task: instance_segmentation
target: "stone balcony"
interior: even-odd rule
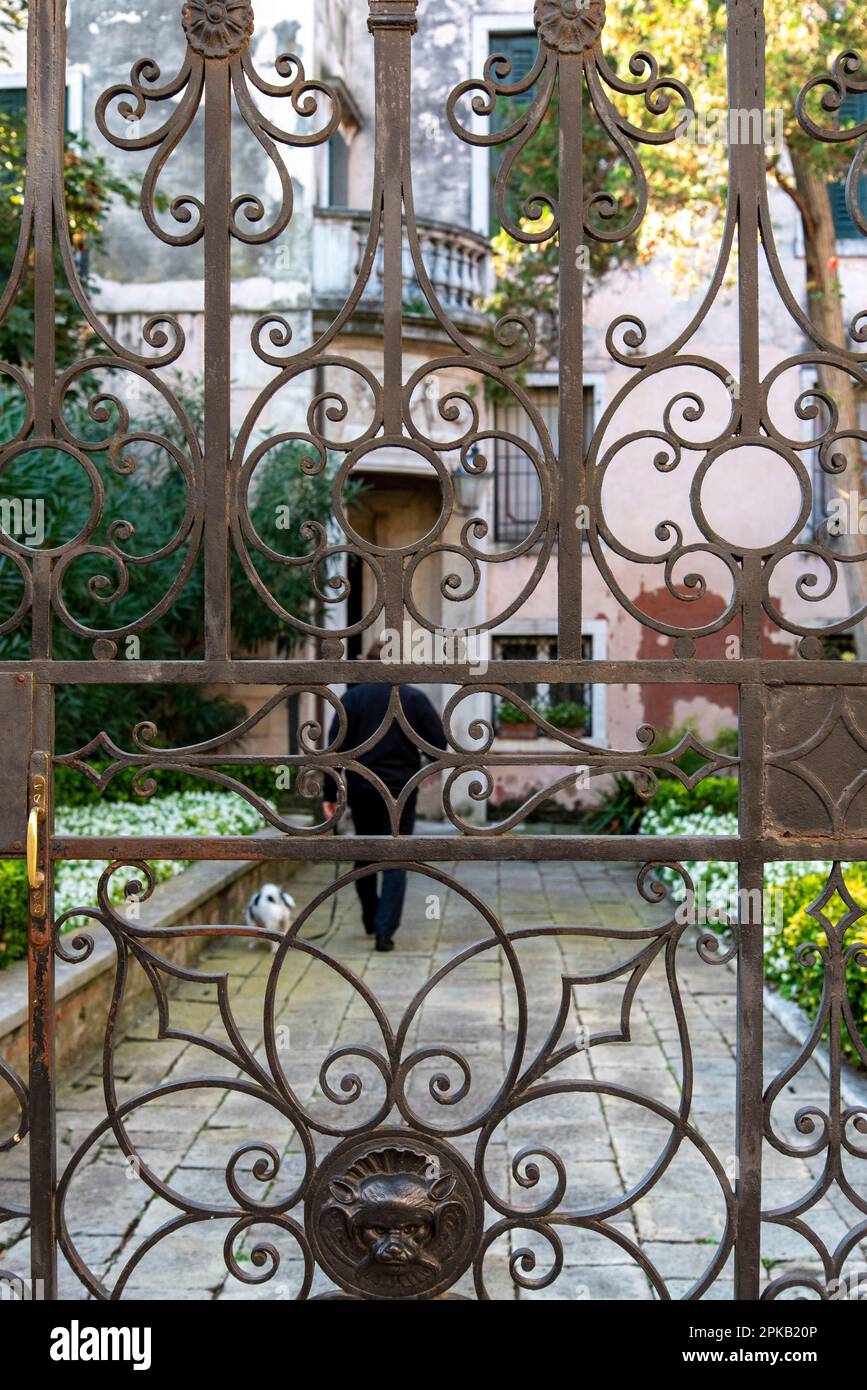
[[[424,265],[443,307],[452,319],[466,327],[481,327],[487,318],[477,305],[490,291],[492,277],[490,243],[471,231],[440,222],[418,220],[418,233]],[[314,215],[313,264],[314,297],[317,308],[331,310],[343,304],[351,291],[360,268],[369,230],[369,213],[352,209],[316,208]],[[430,316],[414,270],[405,236],[403,262],[403,301],[407,318]],[[380,242],[369,282],[365,288],[359,307],[362,316],[366,308],[374,315],[380,314],[383,298],[383,250]]]

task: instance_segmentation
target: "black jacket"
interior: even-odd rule
[[[380,740],[368,751],[359,757],[358,761],[377,775],[394,795],[399,792],[421,766],[421,752],[396,721],[392,720]],[[350,686],[341,699],[349,723],[341,747],[351,750],[366,742],[378,729],[385,716],[392,687],[385,683],[361,683]],[[431,702],[419,689],[403,684],[399,688],[402,707],[407,724],[426,742],[440,749],[446,749],[446,739],[441,719]],[[322,797],[327,801],[337,801],[337,785],[332,777],[326,776]],[[329,733],[329,746],[337,739],[339,720],[335,714]],[[350,792],[353,781],[362,780],[350,772],[347,776]]]

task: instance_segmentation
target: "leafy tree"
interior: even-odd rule
[[[79,272],[86,285],[89,254],[100,245],[104,221],[113,197],[118,196],[133,204],[137,191],[115,173],[104,159],[94,154],[86,138],[67,131],[64,154],[64,181],[68,224]],[[18,248],[24,199],[26,159],[26,116],[23,112],[0,115],[0,285],[8,283]],[[21,285],[4,321],[0,325],[0,361],[27,367],[33,362],[34,269],[32,247]],[[69,288],[58,255],[56,263],[56,349],[59,366],[64,367],[80,353],[86,325],[82,319]],[[25,0],[0,0],[0,64],[8,61],[2,37],[22,26],[26,12]]]
[[[105,492],[102,522],[89,540],[90,547],[105,546],[118,522],[128,522],[131,529],[114,532],[127,556],[142,557],[162,551],[182,524],[187,497],[185,480],[169,449],[151,439],[131,442],[114,467],[99,446],[118,424],[114,406],[96,402],[103,392],[116,391],[130,413],[130,431],[163,439],[187,455],[187,442],[178,420],[158,393],[147,387],[134,398],[108,369],[81,379],[67,395],[63,420],[99,473]],[[231,727],[242,716],[243,708],[198,686],[78,685],[57,690],[57,746],[71,749],[103,728],[123,746],[137,721],[152,719],[170,744],[203,740]],[[327,529],[332,517],[332,464],[313,476],[301,467],[310,450],[290,441],[272,448],[257,468],[250,491],[251,520],[262,540],[282,555],[302,557],[312,548],[302,524],[309,521]],[[84,553],[68,566],[62,584],[63,601],[75,619],[93,628],[125,626],[149,612],[169,590],[188,556],[187,545],[143,565],[128,560],[126,580],[109,554]],[[92,485],[80,465],[60,450],[38,448],[19,455],[3,471],[4,498],[42,501],[45,530],[39,546],[48,549],[69,542],[85,528],[92,500]],[[67,218],[79,272],[87,290],[88,255],[99,246],[107,213],[114,197],[133,203],[137,191],[117,176],[83,139],[67,133],[64,157]],[[141,634],[140,657],[152,660],[197,658],[203,651],[203,569],[200,555],[168,611]],[[25,184],[26,122],[23,114],[0,117],[0,284],[8,281],[19,245]],[[280,653],[291,651],[299,635],[255,595],[235,556],[232,561],[233,632],[245,649],[273,642]],[[0,329],[0,360],[30,373],[34,356],[32,250],[19,290]],[[62,368],[100,347],[78,309],[57,257],[55,335],[58,365]],[[290,567],[254,551],[254,564],[266,587],[288,612],[315,617],[314,589],[308,567]],[[0,371],[0,444],[15,437],[23,425],[24,402],[12,378]],[[180,376],[169,385],[200,441],[203,434],[202,382]],[[0,556],[0,622],[14,614],[22,596],[21,572],[9,556]],[[61,660],[89,656],[90,643],[55,619],[52,651]],[[26,660],[30,654],[29,623],[0,638],[0,660]],[[3,34],[19,26],[26,7],[17,0],[0,0],[0,58],[3,62]],[[294,520],[289,530],[274,531],[279,507]],[[344,491],[348,506],[360,489],[352,485]]]
[[[26,13],[26,7],[25,0],[0,0],[0,35],[17,31],[23,25]],[[7,62],[4,51],[0,46],[0,62]]]
[[[64,161],[64,181],[66,192],[68,222],[79,272],[87,287],[87,269],[90,253],[100,245],[104,220],[113,196],[118,195],[128,202],[134,201],[136,190],[113,173],[105,160],[94,155],[85,137],[68,135]],[[10,277],[18,245],[25,185],[26,121],[0,118],[0,283],[5,284]],[[32,247],[22,284],[0,328],[0,361],[27,367],[32,363],[34,346],[34,286]],[[58,364],[63,368],[81,353],[89,328],[83,320],[66,280],[58,253],[56,260],[56,293],[55,338]]]
[[[101,245],[104,221],[113,197],[117,195],[130,204],[137,198],[133,187],[114,173],[104,158],[94,155],[86,137],[68,133],[64,158],[64,181],[69,229],[79,276],[86,291],[92,292],[88,272],[91,253]],[[0,276],[5,282],[9,278],[16,252],[24,190],[26,122],[7,121],[0,121]],[[0,330],[0,360],[29,367],[33,359],[34,307],[33,257],[31,252],[20,289]],[[98,350],[87,325],[79,311],[66,279],[58,252],[55,268],[56,300],[55,323],[55,344],[58,364],[61,368],[69,364],[86,347]]]
[[[807,80],[847,49],[856,49],[867,62],[867,8],[857,0],[765,0],[767,108],[781,124],[767,158],[767,178],[790,197],[800,216],[805,250],[807,314],[819,335],[844,348],[853,306],[845,307],[828,183],[844,179],[855,149],[850,143],[824,144],[812,140],[799,126],[796,101]],[[613,250],[609,244],[590,243],[586,290],[590,294],[600,278],[618,267],[646,263],[664,249],[673,257],[672,282],[694,286],[719,227],[719,211],[725,198],[726,154],[723,140],[678,140],[674,144],[639,147],[651,194],[648,212],[639,231]],[[618,0],[609,6],[603,40],[606,56],[619,73],[627,74],[629,58],[640,47],[654,52],[662,71],[689,86],[698,112],[724,132],[726,107],[726,0]],[[557,238],[540,246],[525,246],[502,233],[495,242],[500,280],[490,307],[497,312],[542,310],[556,328]],[[538,194],[556,196],[559,165],[557,102],[516,161],[513,177],[514,197],[526,204]],[[622,194],[633,178],[623,158],[599,153],[599,124],[584,95],[584,180],[588,191]],[[819,373],[821,386],[836,404],[841,431],[858,430],[858,395],[851,376],[825,367]],[[857,441],[842,446],[850,466],[832,482],[843,494],[860,486],[862,465]],[[676,120],[675,108],[657,121],[635,99],[614,95],[615,104],[637,123],[653,129]],[[867,602],[867,566],[842,566],[853,609]],[[867,657],[867,635],[861,622],[855,632],[859,655]],[[834,117],[817,110],[819,92],[810,112],[822,125],[832,125]],[[862,549],[861,537],[841,537],[841,545],[851,552]],[[550,350],[555,334],[542,331],[542,348]],[[836,117],[844,130],[853,121],[844,111]],[[629,212],[628,192],[620,213]]]
[[[528,245],[515,240],[495,222],[493,230],[497,273],[495,289],[489,305],[491,311],[501,315],[517,300],[533,307],[544,346],[549,350],[556,342],[559,236]],[[535,200],[557,197],[559,174],[560,87],[554,89],[541,129],[517,164],[506,199],[507,213],[531,233],[542,232],[548,219],[545,211],[533,217]],[[635,189],[624,179],[620,154],[586,103],[582,115],[582,149],[585,178],[592,177],[594,189],[621,196],[621,215],[630,216],[636,205]],[[634,250],[623,242],[594,241],[586,247],[588,283],[634,257]],[[499,123],[504,126],[518,105],[514,102],[503,102],[504,111]]]
[[[242,708],[198,685],[61,686],[57,702],[58,747],[73,748],[103,728],[124,746],[135,723],[150,718],[171,745],[202,740],[230,728],[243,714]],[[121,533],[121,547],[128,556],[147,556],[166,547],[183,519],[187,496],[184,478],[165,447],[151,442],[134,442],[124,453],[122,467],[112,468],[98,449],[89,453],[106,487],[103,518],[89,544],[105,546],[110,530],[125,520],[133,530]],[[309,520],[327,529],[332,513],[333,464],[311,477],[301,467],[310,450],[292,441],[274,446],[258,466],[251,487],[250,517],[261,540],[283,556],[304,556],[312,549],[303,527]],[[90,627],[122,627],[149,612],[169,590],[187,555],[186,543],[178,551],[144,564],[128,563],[128,586],[124,589],[114,562],[105,554],[84,554],[68,567],[61,590],[70,615]],[[43,499],[45,549],[70,541],[86,525],[92,489],[81,467],[63,453],[36,448],[14,460],[3,474],[6,498]],[[204,600],[201,555],[167,612],[141,634],[137,656],[150,660],[194,659],[202,656]],[[245,649],[272,642],[285,654],[298,642],[298,632],[279,619],[254,592],[234,555],[232,565],[233,632]],[[254,551],[254,564],[265,585],[287,611],[308,617],[315,613],[310,568],[286,566]],[[110,434],[111,423],[96,421],[87,406],[107,386],[94,378],[86,380],[66,406],[65,421],[74,436],[95,445]],[[162,404],[142,407],[131,429],[167,440],[182,451],[185,437],[176,417]],[[0,622],[14,613],[22,595],[19,569],[5,556],[0,562]],[[201,438],[202,394],[200,382],[178,379],[171,385],[180,405]],[[52,646],[57,659],[80,659],[88,655],[90,643],[55,619]],[[23,404],[19,394],[7,389],[1,402],[0,442],[11,437],[22,422]],[[0,638],[0,660],[27,659],[31,643],[28,624]],[[288,529],[279,529],[282,512],[292,520]],[[350,485],[346,501],[351,505],[359,489]],[[127,655],[121,638],[117,660]]]

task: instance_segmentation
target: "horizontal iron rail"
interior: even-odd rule
[[[554,860],[644,862],[739,860],[757,855],[772,861],[823,859],[848,862],[864,859],[865,838],[742,836],[697,837],[562,835],[459,835],[396,837],[321,836],[296,836],[53,836],[50,849],[52,859],[150,860],[155,859],[282,861],[297,859],[334,861],[359,860],[382,861],[516,860],[539,861]]]
[[[867,663],[829,660],[739,658],[679,660],[674,658],[644,661],[542,660],[488,662],[483,673],[474,665],[383,664],[379,661],[290,660],[172,661],[68,661],[60,660],[0,661],[0,672],[32,672],[40,682],[56,686],[74,684],[180,684],[334,685],[361,681],[386,684],[429,684],[468,685],[539,683],[631,684],[802,685],[867,686]]]

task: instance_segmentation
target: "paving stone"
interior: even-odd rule
[[[280,1151],[288,1144],[294,1132],[291,1122],[269,1110],[267,1125],[222,1127],[210,1126],[199,1131],[182,1160],[183,1168],[204,1170],[220,1168],[224,1171],[230,1158],[240,1147],[251,1145],[258,1149],[253,1158],[261,1156],[260,1151],[263,1143],[270,1143]]]
[[[676,1239],[698,1239],[709,1236],[722,1237],[725,1226],[725,1207],[718,1187],[710,1185],[712,1178],[707,1185],[707,1191],[700,1194],[684,1194],[661,1196],[652,1193],[640,1199],[635,1209],[638,1226],[642,1239],[648,1242],[670,1241]]]
[[[206,1287],[192,1287],[182,1282],[172,1285],[160,1278],[159,1283],[127,1285],[124,1292],[124,1298],[139,1301],[211,1301],[214,1297],[214,1290]]]
[[[719,1243],[707,1238],[699,1242],[673,1240],[669,1241],[641,1241],[641,1250],[653,1263],[668,1284],[674,1279],[687,1279],[693,1282],[705,1273],[717,1254]]]
[[[98,1162],[75,1174],[68,1188],[64,1208],[67,1225],[71,1236],[123,1235],[140,1212],[143,1198],[142,1185],[135,1177],[127,1178],[127,1171],[116,1166]]]
[[[497,1198],[532,1211],[557,1179],[546,1149],[557,1155],[567,1180],[560,1211],[573,1213],[618,1205],[624,1191],[650,1174],[674,1132],[652,1107],[606,1094],[606,1086],[622,1086],[678,1112],[684,1051],[661,959],[654,961],[632,1001],[628,1041],[594,1043],[545,1071],[543,1056],[571,1048],[580,1030],[618,1035],[633,943],[605,937],[612,928],[644,929],[669,920],[670,908],[645,903],[636,893],[637,865],[466,863],[441,867],[494,908],[510,932],[556,923],[564,930],[544,937],[515,939],[527,1009],[522,1065],[540,1091],[531,1103],[503,1107],[485,1151],[485,1174]],[[362,931],[354,892],[342,894],[332,919],[329,905],[316,916],[336,931],[319,943],[326,960],[289,950],[279,969],[275,1021],[287,1033],[278,1051],[281,1071],[309,1118],[344,1135],[373,1120],[386,1092],[380,1072],[356,1048],[367,1045],[386,1063],[388,1044],[357,983],[374,993],[393,1030],[409,1021],[404,1056],[419,1048],[458,1050],[471,1071],[470,1093],[455,1103],[462,1071],[447,1055],[425,1056],[406,1077],[404,1094],[413,1114],[436,1130],[468,1129],[450,1141],[472,1166],[478,1157],[477,1119],[498,1096],[515,1053],[521,1024],[518,991],[504,949],[460,892],[415,874],[396,953],[377,956]],[[246,1193],[269,1203],[292,1195],[308,1168],[300,1136],[278,1108],[222,1085],[175,1091],[134,1110],[126,1121],[138,1151],[158,1177],[193,1204],[231,1205],[225,1166],[245,1144],[256,1149],[238,1160],[238,1180]],[[635,1205],[607,1219],[612,1232],[641,1247],[659,1270],[672,1297],[685,1297],[712,1260],[726,1213],[719,1185],[701,1152],[686,1139],[667,1169]],[[733,1155],[735,1126],[735,975],[701,961],[688,935],[677,952],[677,971],[693,1055],[695,1091],[689,1120],[725,1166]],[[111,1285],[141,1243],[180,1213],[135,1177],[110,1131],[88,1150],[70,1191],[68,1208],[87,1266]],[[515,1272],[533,1283],[551,1269],[551,1245],[532,1227],[516,1228],[493,1244],[484,1263],[487,1294],[497,1301],[647,1300],[656,1296],[645,1274],[617,1239],[560,1223],[565,1268],[549,1288],[521,1289],[508,1263],[521,1248],[535,1251],[536,1269]],[[223,1217],[170,1234],[135,1267],[125,1297],[279,1301],[296,1298],[305,1274],[297,1243],[277,1231],[282,1265],[267,1284],[248,1285],[228,1273],[221,1245],[231,1222]],[[119,1031],[114,1073],[120,1098],[202,1077],[237,1081],[239,1068],[198,1043],[158,1038],[153,1015]],[[228,979],[232,1019],[267,1076],[271,1071],[263,1043],[264,994],[275,958],[221,937],[210,944],[201,969]],[[105,1118],[100,1063],[62,1083],[57,1103],[60,1167]],[[171,984],[171,1023],[231,1049],[213,982]],[[780,1207],[809,1190],[824,1161],[787,1158],[765,1145],[764,1203]],[[797,1144],[793,1115],[805,1104],[827,1105],[827,1081],[811,1061],[782,1093],[773,1115],[780,1134]],[[815,1258],[815,1250],[777,1226],[765,1229],[764,1278]],[[808,1221],[833,1245],[861,1216],[843,1197],[832,1191]],[[797,1054],[797,1046],[769,1018],[765,1058],[769,1080]],[[414,994],[468,944],[490,941],[490,948],[443,975],[419,1009],[408,1015]],[[303,903],[331,881],[332,868],[310,864],[295,880],[292,893]],[[259,1184],[250,1168],[267,1140],[282,1159],[276,1181]],[[3,1227],[8,1248],[0,1266],[27,1255],[27,1223],[22,1218]],[[26,1192],[26,1145],[10,1157],[8,1192]],[[235,1244],[242,1270],[261,1230],[270,1241],[275,1231],[264,1222]],[[517,1167],[539,1166],[539,1183],[523,1188],[512,1168],[521,1149],[532,1151]],[[704,1298],[732,1297],[731,1260]],[[348,1049],[326,1069],[341,1104],[328,1099],[319,1077],[335,1047]],[[425,920],[423,899],[430,890],[441,894],[441,919]],[[314,1139],[317,1163],[339,1142],[339,1135],[317,1133]],[[558,1024],[564,982],[576,977],[568,1016]],[[355,1072],[364,1084],[358,1099],[341,1089],[341,1080]],[[456,1296],[477,1297],[470,1270],[452,1290]],[[451,1091],[432,1097],[429,1082],[440,1073],[451,1078]],[[334,1285],[317,1269],[311,1294],[334,1292]],[[75,1297],[76,1276],[64,1265],[63,1296]],[[408,1121],[395,1107],[380,1123],[402,1128]],[[486,1208],[487,1228],[501,1219],[501,1212]],[[353,983],[333,968],[338,961],[353,973]],[[852,1183],[865,1182],[853,1158]],[[618,978],[593,980],[619,967]],[[300,1202],[290,1215],[304,1222]]]
[[[589,1268],[565,1266],[557,1279],[550,1287],[536,1291],[521,1289],[518,1295],[520,1301],[545,1301],[553,1299],[559,1301],[649,1301],[652,1297],[651,1285],[642,1270],[633,1264],[610,1263]]]
[[[702,1294],[702,1301],[717,1301],[732,1302],[734,1298],[734,1290],[733,1279],[720,1277]],[[695,1282],[687,1279],[673,1279],[667,1282],[667,1287],[671,1300],[683,1300],[689,1298]]]
[[[80,1236],[74,1242],[75,1250],[89,1271],[98,1279],[103,1280],[119,1242],[115,1237],[93,1236]],[[65,1254],[61,1252],[58,1259],[58,1274],[59,1294],[62,1299],[87,1299],[93,1297],[88,1287],[80,1279],[67,1260]]]

